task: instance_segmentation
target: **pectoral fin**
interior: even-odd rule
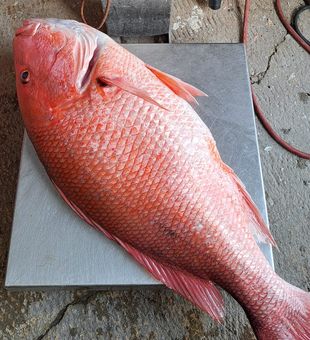
[[[111,77],[102,76],[98,77],[99,82],[100,81],[104,84],[115,86],[144,100],[165,110],[169,110],[163,106],[157,101],[151,97],[149,93],[145,90],[135,85],[120,77]]]

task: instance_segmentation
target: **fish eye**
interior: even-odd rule
[[[25,70],[21,72],[20,77],[22,83],[25,84],[29,82],[30,80],[30,72],[27,70]]]

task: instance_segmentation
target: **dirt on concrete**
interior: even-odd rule
[[[97,292],[60,290],[49,292],[8,292],[1,287],[0,292],[0,339],[187,339],[233,339],[248,340],[253,338],[253,334],[243,311],[233,299],[224,293],[227,315],[223,325],[217,325],[206,315],[178,296],[164,288],[154,289]],[[310,87],[310,60],[306,52],[287,34],[277,17],[271,1],[254,1],[252,10],[248,54],[251,79],[263,110],[274,127],[286,140],[310,153]],[[284,279],[306,290],[310,291],[310,234],[309,230],[310,210],[310,162],[299,159],[286,152],[271,139],[257,121],[262,166],[271,228],[281,252],[275,252],[275,269]],[[2,0],[0,6],[0,189],[0,283],[3,284],[12,218],[23,130],[16,97],[11,44],[15,29],[20,26],[23,19],[31,17],[53,17],[79,19],[79,1],[43,0]],[[235,42],[239,40],[243,1],[224,0],[221,11],[213,12],[207,8],[206,1],[182,0],[173,2],[171,42]],[[289,16],[302,1],[283,1],[284,12]],[[310,25],[304,25],[302,30],[310,35]]]

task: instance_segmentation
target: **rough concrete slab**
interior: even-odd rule
[[[225,294],[227,316],[223,325],[215,325],[207,315],[199,311],[190,304],[166,289],[157,289],[97,292],[73,291],[9,293],[0,289],[0,339],[134,339],[235,339],[248,340],[253,338],[252,332],[243,312],[236,302]],[[252,80],[260,102],[268,118],[279,132],[289,141],[309,151],[309,108],[310,103],[309,58],[297,44],[288,36],[276,17],[271,1],[263,0],[254,2],[251,18],[250,41],[248,52]],[[259,138],[271,228],[282,252],[275,254],[276,271],[285,279],[302,288],[310,291],[310,235],[308,230],[310,217],[310,162],[301,160],[289,154],[274,143],[258,123]],[[78,19],[79,1],[43,0],[2,0],[0,6],[0,174],[0,282],[3,282],[12,216],[22,134],[22,129],[16,99],[12,61],[11,42],[14,30],[20,25],[23,18],[38,16]],[[213,12],[206,7],[206,1],[183,0],[173,2],[172,24],[175,29],[170,36],[173,41],[196,41],[215,42],[238,41],[243,1],[226,0],[221,11]],[[283,0],[284,11],[288,14],[303,1],[297,0]],[[302,30],[310,35],[310,28],[307,24]]]

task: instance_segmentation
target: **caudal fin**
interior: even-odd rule
[[[259,340],[310,340],[310,293],[305,292],[287,283],[288,291],[287,301],[278,304],[278,309],[272,313],[263,320],[258,321],[255,317],[250,319],[254,332]]]

